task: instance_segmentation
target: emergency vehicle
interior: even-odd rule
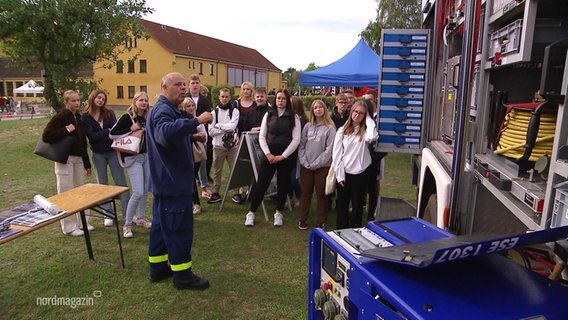
[[[546,0],[422,0],[423,28],[418,30],[383,30],[381,47],[379,144],[380,151],[414,153],[415,182],[418,186],[417,216],[455,234],[470,234],[481,233],[510,234],[555,227],[568,224],[568,114],[565,110],[568,73],[566,69],[568,42],[568,1]]]

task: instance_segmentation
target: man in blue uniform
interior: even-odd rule
[[[191,252],[193,236],[193,213],[192,209],[194,190],[194,171],[192,147],[190,139],[199,124],[210,122],[212,117],[210,112],[204,112],[196,118],[190,119],[184,118],[178,109],[178,105],[183,101],[186,91],[186,86],[183,76],[179,73],[174,72],[168,74],[162,79],[161,86],[162,92],[157,102],[150,112],[146,127],[146,136],[150,173],[150,191],[154,194],[153,211],[153,221],[150,236],[149,249],[150,281],[155,282],[168,278],[173,275],[173,287],[180,289],[197,289],[202,290],[209,287],[208,280],[198,276],[192,272],[192,263]]]

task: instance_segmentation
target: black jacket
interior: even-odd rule
[[[77,113],[73,114],[69,109],[64,108],[50,120],[43,132],[42,137],[43,141],[47,143],[53,143],[59,141],[65,137],[65,136],[72,135],[76,137],[75,141],[71,149],[70,155],[82,157],[84,168],[87,169],[91,168],[91,165],[87,151],[87,141],[86,136],[87,128],[86,124],[82,121],[81,116]],[[77,128],[73,132],[69,133],[65,127],[70,124],[73,124]]]
[[[349,111],[347,110],[342,114],[341,114],[337,111],[337,107],[334,107],[333,111],[331,115],[331,118],[334,123],[336,127],[336,129],[338,129],[344,125],[347,120],[349,116]]]
[[[113,141],[109,136],[110,131],[117,121],[115,114],[111,113],[109,117],[104,119],[102,126],[89,114],[83,114],[82,117],[87,126],[87,132],[86,132],[92,151],[96,153],[105,153],[113,151],[111,147]]]
[[[256,106],[252,111],[251,109],[245,118],[244,126],[243,124],[244,130],[242,131],[250,131],[252,128],[261,126],[262,120],[264,116],[271,107],[269,104],[267,104],[263,106]]]

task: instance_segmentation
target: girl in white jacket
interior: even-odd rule
[[[358,101],[352,106],[349,117],[344,126],[338,129],[335,137],[332,158],[332,167],[336,170],[337,190],[338,194],[337,203],[337,229],[362,227],[362,215],[368,177],[370,173],[371,157],[369,150],[369,144],[377,138],[377,135],[375,123],[368,113],[366,105],[362,101]],[[349,207],[350,201],[352,209],[350,214]]]

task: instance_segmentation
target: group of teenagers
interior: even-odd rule
[[[310,119],[305,115],[302,99],[297,96],[291,96],[287,90],[281,89],[275,92],[274,107],[268,102],[265,88],[254,88],[251,82],[242,82],[238,99],[232,101],[229,88],[219,90],[218,105],[211,109],[212,123],[198,126],[199,141],[204,141],[208,135],[211,141],[209,148],[212,154],[213,182],[213,191],[209,192],[203,182],[204,174],[198,174],[202,192],[208,203],[216,203],[222,200],[220,193],[223,167],[226,161],[231,172],[238,149],[238,134],[249,131],[258,132],[260,146],[265,156],[261,160],[257,179],[245,196],[242,189],[233,190],[232,201],[241,205],[247,197],[251,201],[245,219],[245,227],[253,227],[257,211],[275,174],[277,191],[275,198],[276,209],[273,220],[274,227],[283,226],[284,208],[289,196],[297,195],[298,200],[298,228],[306,231],[312,196],[315,190],[317,203],[315,227],[324,228],[331,206],[331,196],[325,193],[326,179],[331,166],[336,173],[337,185],[336,211],[337,215],[336,228],[360,227],[363,223],[364,206],[369,195],[367,220],[373,220],[378,198],[379,179],[382,174],[381,167],[383,154],[374,151],[374,146],[377,136],[375,125],[375,96],[371,93],[362,100],[354,101],[353,91],[348,89],[336,96],[334,108],[331,112],[322,100],[314,100],[310,107]],[[199,79],[193,74],[189,80],[190,94],[180,105],[181,111],[197,116],[208,109],[197,110],[191,91],[196,91]],[[202,211],[196,183],[193,209],[194,215]],[[193,172],[203,172],[203,167],[197,161]],[[200,95],[200,101],[207,97]]]
[[[291,97],[286,89],[276,91],[275,105],[268,108],[260,123],[259,134],[259,144],[266,157],[261,159],[258,179],[252,189],[251,202],[245,220],[245,226],[250,227],[254,226],[256,212],[275,173],[277,181],[276,208],[273,222],[276,227],[283,225],[284,215],[284,207],[294,185],[295,170],[299,169],[299,182],[300,186],[298,216],[298,228],[304,230],[308,229],[308,215],[314,190],[316,195],[316,211],[315,228],[324,228],[331,208],[330,196],[326,194],[326,183],[330,169],[335,172],[336,186],[336,228],[340,229],[344,228],[361,227],[363,223],[363,213],[367,195],[369,195],[369,206],[367,220],[374,220],[374,212],[377,205],[379,171],[383,154],[374,151],[374,145],[378,135],[374,118],[375,110],[373,97],[355,101],[351,89],[339,94],[335,97],[336,105],[332,113],[322,100],[317,99],[311,102],[309,119],[305,116],[301,98],[295,96]]]
[[[372,220],[376,206],[381,165],[380,155],[372,149],[376,139],[374,95],[356,102],[350,89],[335,96],[335,106],[331,112],[322,100],[314,100],[310,107],[310,118],[306,116],[301,98],[291,95],[284,88],[275,93],[275,106],[270,106],[265,88],[254,88],[251,82],[242,82],[238,99],[232,101],[230,91],[226,88],[219,90],[219,104],[213,109],[197,75],[190,75],[189,80],[189,92],[179,107],[184,117],[193,118],[204,112],[212,112],[212,123],[199,125],[192,139],[205,144],[210,159],[207,168],[200,162],[194,162],[195,175],[201,186],[194,185],[193,214],[200,213],[201,207],[198,189],[209,204],[222,201],[220,194],[223,167],[226,160],[231,171],[238,149],[237,134],[247,131],[258,132],[260,146],[266,157],[261,160],[258,178],[246,196],[236,189],[232,197],[233,202],[243,204],[245,197],[251,199],[244,226],[253,227],[256,214],[275,173],[277,186],[274,226],[283,226],[284,209],[288,196],[296,194],[298,211],[298,228],[308,230],[308,215],[314,190],[317,202],[315,227],[324,228],[331,205],[331,196],[325,194],[326,178],[331,167],[335,171],[337,181],[336,228],[361,227],[367,193],[369,197],[367,220]],[[108,168],[116,185],[127,186],[124,168],[128,174],[132,191],[121,194],[120,201],[124,219],[123,237],[133,238],[132,224],[149,229],[152,225],[145,217],[149,179],[149,170],[145,139],[138,154],[118,153],[111,148],[112,139],[133,131],[144,130],[150,108],[148,95],[144,92],[136,93],[126,113],[117,119],[114,112],[106,106],[107,94],[101,90],[91,91],[82,113],[79,92],[68,90],[63,95],[65,108],[50,120],[43,133],[44,142],[56,142],[66,135],[76,136],[67,164],[54,163],[58,194],[83,184],[86,176],[91,176],[91,163],[87,151],[87,143],[91,148],[97,183],[108,184]],[[82,226],[78,215],[61,220],[62,233],[73,236],[83,236]],[[214,168],[213,191],[209,191],[207,184],[208,170]],[[104,226],[112,226],[113,219],[104,219]],[[93,231],[93,226],[88,223],[86,227]]]
[[[256,214],[275,173],[277,180],[276,211],[274,215],[274,226],[283,226],[283,209],[294,182],[293,173],[299,166],[300,195],[298,228],[307,229],[307,219],[314,188],[317,196],[317,212],[316,227],[324,227],[330,207],[325,191],[325,183],[330,167],[336,172],[337,186],[337,228],[360,227],[367,187],[377,176],[378,163],[371,147],[377,137],[372,99],[355,101],[351,106],[348,92],[336,96],[336,106],[331,114],[322,100],[314,100],[310,107],[310,120],[305,116],[301,99],[292,96],[284,89],[276,91],[274,107],[268,104],[265,89],[254,89],[249,81],[242,84],[239,99],[232,102],[229,89],[219,91],[219,105],[212,109],[208,98],[200,93],[199,76],[189,76],[189,93],[182,75],[178,73],[171,73],[163,77],[161,84],[162,92],[153,108],[149,107],[149,98],[146,92],[137,92],[126,112],[118,120],[113,111],[106,107],[107,95],[103,90],[91,91],[82,112],[79,92],[71,90],[63,92],[64,107],[50,120],[41,136],[46,143],[54,143],[69,135],[75,137],[67,163],[54,163],[58,193],[80,186],[92,171],[87,148],[90,144],[98,184],[108,184],[108,167],[116,184],[127,187],[124,170],[125,167],[130,179],[132,193],[123,193],[120,200],[124,218],[123,235],[127,238],[133,237],[132,226],[137,225],[150,230],[149,252],[150,282],[156,282],[173,276],[174,287],[181,289],[204,289],[210,286],[208,280],[192,273],[191,251],[193,236],[193,217],[199,197],[195,179],[201,168],[194,161],[192,145],[196,141],[206,144],[210,136],[214,177],[214,189],[209,198],[210,202],[218,202],[223,164],[226,160],[232,168],[237,148],[238,131],[256,131],[259,135],[259,142],[265,156],[261,161],[258,178],[249,191],[250,203],[244,226],[253,227]],[[140,129],[145,134],[139,154],[121,154],[111,148],[112,139]],[[63,234],[82,237],[84,228],[95,229],[88,221],[85,227],[77,214],[61,220]],[[152,222],[145,219],[145,212],[148,191],[153,193]],[[243,198],[237,190],[232,198],[234,202],[243,203]],[[113,220],[105,219],[104,226],[112,226]]]

